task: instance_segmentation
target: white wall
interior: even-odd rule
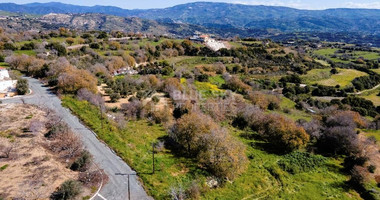
[[[9,75],[8,71],[3,69],[0,69],[0,81],[5,79],[8,78],[6,79],[10,78]]]
[[[17,82],[16,80],[8,80],[4,81],[0,81],[0,93],[7,93],[13,90],[15,90]]]

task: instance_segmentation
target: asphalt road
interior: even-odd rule
[[[28,82],[33,92],[30,96],[18,97],[2,100],[3,104],[10,103],[22,103],[23,101],[28,104],[32,104],[40,106],[44,106],[54,110],[70,127],[75,133],[79,134],[87,150],[92,154],[97,165],[105,171],[109,178],[107,184],[103,186],[99,193],[94,199],[123,200],[128,198],[128,183],[126,174],[136,174],[122,159],[112,152],[105,144],[98,140],[94,133],[81,123],[76,116],[75,116],[66,108],[62,107],[60,99],[56,95],[52,93],[36,79],[31,78],[27,78]],[[131,193],[130,196],[132,200],[138,200],[153,199],[147,195],[136,176],[130,176],[130,189]],[[125,175],[117,175],[121,173]]]

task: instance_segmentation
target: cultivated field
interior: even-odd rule
[[[369,75],[365,73],[357,70],[351,69],[342,69],[338,68],[338,74],[331,74],[330,72],[331,68],[328,68],[324,69],[314,69],[310,71],[305,75],[301,76],[305,83],[312,84],[317,84],[329,86],[334,86],[339,85],[342,87],[348,86],[351,82],[353,80],[358,77],[362,76],[366,76]]]

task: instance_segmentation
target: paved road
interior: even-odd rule
[[[106,172],[109,177],[109,181],[101,190],[95,199],[121,200],[128,199],[128,193],[127,176],[117,175],[118,173],[127,174],[133,174],[135,173],[121,158],[116,155],[104,144],[97,139],[93,132],[80,123],[77,117],[71,114],[69,110],[61,106],[61,101],[57,96],[49,92],[48,88],[42,86],[40,82],[36,79],[31,78],[27,78],[31,89],[33,92],[30,96],[19,97],[3,100],[1,101],[4,103],[22,103],[22,98],[25,103],[48,107],[49,108],[55,110],[71,128],[73,131],[80,135],[84,144],[88,150],[94,157],[95,162]],[[136,176],[130,176],[130,182],[131,200],[138,200],[153,199],[147,195]]]

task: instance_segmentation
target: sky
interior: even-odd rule
[[[201,1],[236,3],[250,5],[263,5],[280,6],[284,6],[302,9],[316,9],[339,8],[365,8],[380,9],[380,0],[203,0]],[[0,0],[0,3],[10,2],[18,4],[22,4],[36,2],[45,2],[58,1],[62,3],[66,3],[70,4],[90,6],[97,5],[108,5],[115,6],[128,9],[140,9],[159,8],[163,8],[186,3],[192,2],[196,2],[198,0],[60,0],[62,1],[56,0]]]

